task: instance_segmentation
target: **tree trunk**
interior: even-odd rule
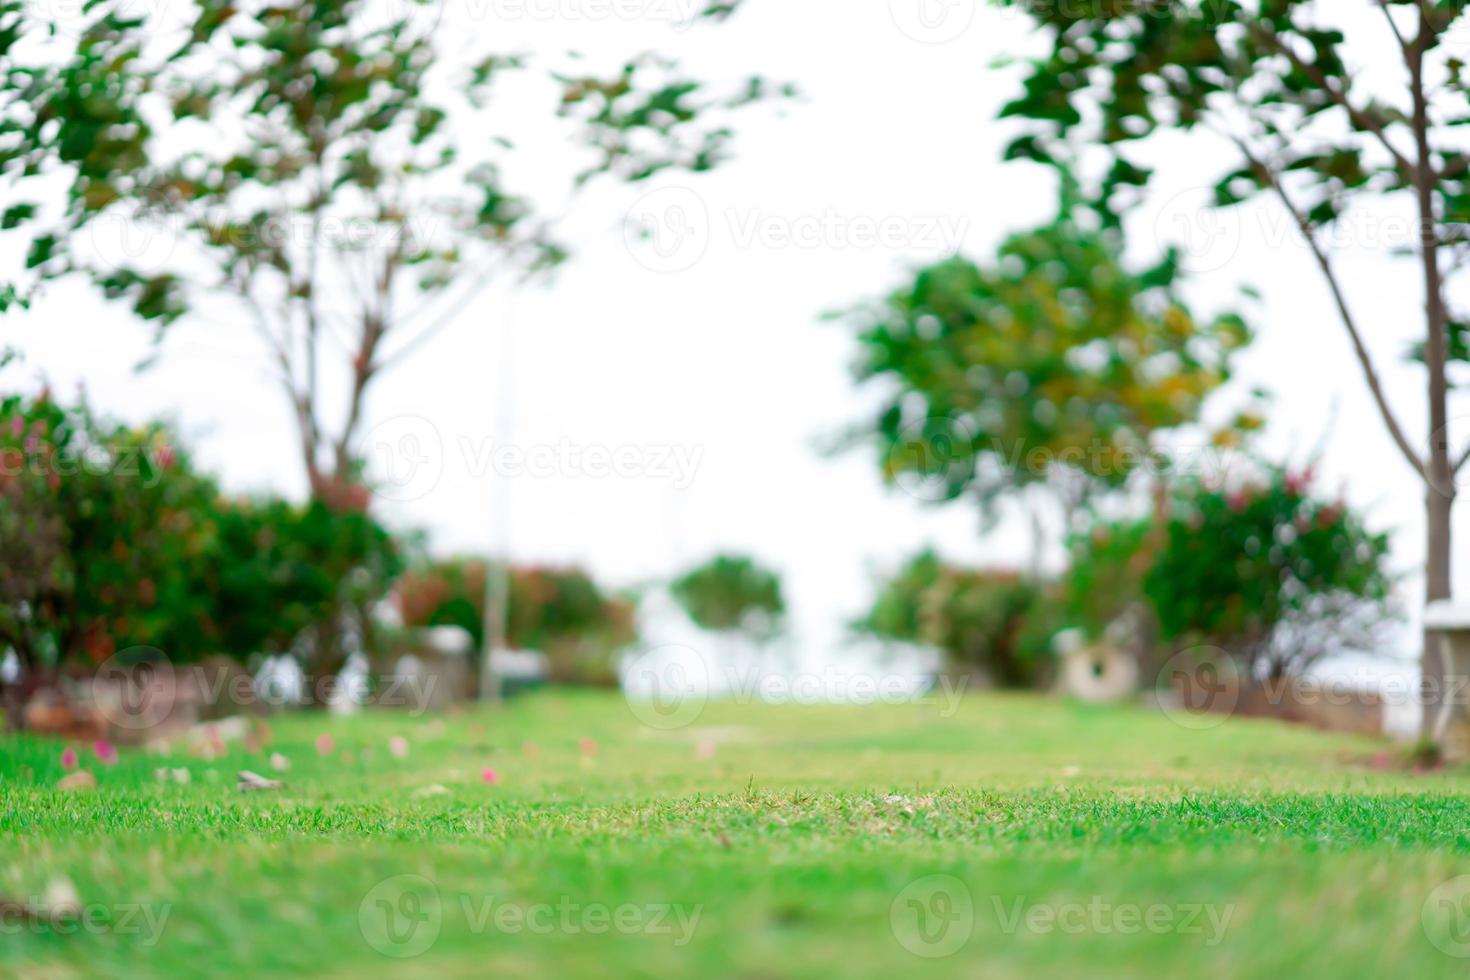
[[[1434,43],[1436,32],[1421,4],[1419,33],[1407,57],[1413,103],[1412,127],[1415,135],[1417,166],[1413,175],[1420,237],[1420,255],[1425,291],[1426,332],[1425,361],[1428,377],[1429,448],[1423,475],[1427,484],[1426,507],[1426,600],[1430,602],[1451,598],[1451,515],[1455,496],[1454,470],[1450,460],[1447,403],[1448,312],[1445,305],[1443,277],[1438,260],[1439,246],[1435,194],[1438,176],[1429,140],[1430,123],[1423,56]],[[1422,663],[1424,733],[1436,738],[1449,679],[1436,639],[1425,630]]]
[[[1427,496],[1427,539],[1426,580],[1426,600],[1430,602],[1451,597],[1451,515],[1454,497],[1431,488]]]

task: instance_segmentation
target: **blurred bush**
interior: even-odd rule
[[[549,656],[553,682],[607,685],[616,684],[615,653],[636,640],[636,601],[630,596],[607,593],[582,569],[539,566],[512,566],[509,570],[506,634],[509,644],[515,649],[539,651]],[[457,625],[470,633],[477,649],[484,645],[484,614],[488,564],[482,559],[460,558],[423,562],[400,577],[393,591],[405,627]]]
[[[1061,624],[1051,585],[1013,570],[963,568],[945,563],[933,550],[925,550],[909,561],[891,578],[882,584],[870,612],[855,625],[861,631],[884,638],[936,647],[944,653],[955,667],[978,668],[998,686],[1012,688],[1035,686],[1048,671],[1050,639]]]
[[[1364,519],[1339,500],[1325,500],[1311,494],[1312,472],[1293,473],[1281,467],[1263,467],[1258,474],[1228,486],[1190,477],[1176,482],[1161,512],[1139,521],[1101,522],[1071,542],[1071,566],[1064,579],[1065,606],[1073,621],[1095,635],[1132,604],[1141,602],[1153,616],[1161,639],[1173,646],[1210,645],[1224,649],[1256,678],[1298,676],[1316,659],[1349,649],[1372,649],[1376,627],[1385,620],[1392,582],[1387,570],[1388,535],[1369,532]]]
[[[136,646],[155,646],[174,662],[192,662],[217,653],[242,661],[253,654],[285,652],[303,632],[317,632],[315,671],[334,674],[344,658],[337,637],[346,616],[367,627],[366,607],[385,594],[398,569],[397,547],[391,535],[362,510],[318,501],[302,506],[271,498],[241,501],[222,500],[213,479],[196,471],[189,456],[165,426],[126,427],[100,421],[83,402],[68,409],[44,393],[37,397],[10,396],[0,402],[0,645],[14,648],[25,672],[103,661],[117,651]]]
[[[0,402],[0,642],[15,649],[24,669],[58,665],[80,658],[100,663],[120,647],[150,644],[192,661],[211,651],[195,642],[203,598],[194,583],[195,569],[211,547],[210,504],[217,492],[211,480],[195,472],[189,459],[162,425],[135,429],[100,423],[83,404],[65,409],[44,392],[31,400],[13,395]]]
[[[786,608],[779,574],[761,566],[751,558],[743,555],[721,554],[675,578],[669,587],[673,598],[697,625],[704,629],[720,632],[740,632],[754,639],[767,638],[779,630]]]

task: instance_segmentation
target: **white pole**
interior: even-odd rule
[[[496,474],[492,466],[489,479],[497,491],[490,494],[492,538],[491,543],[492,553],[487,557],[483,620],[483,643],[479,694],[482,701],[499,702],[503,696],[501,680],[492,668],[492,653],[508,646],[506,634],[508,617],[512,478]],[[515,394],[516,290],[512,285],[507,299],[505,321],[503,326],[498,395],[499,404],[495,416],[498,445],[513,445],[515,428]]]

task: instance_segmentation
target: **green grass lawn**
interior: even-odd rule
[[[0,977],[275,975],[304,971],[335,976],[684,975],[707,977],[858,976],[1461,976],[1469,967],[1470,911],[1470,868],[1470,773],[1408,773],[1385,743],[1241,719],[1199,732],[1140,709],[1096,709],[1040,697],[968,696],[950,717],[935,706],[816,707],[710,704],[692,726],[665,732],[642,725],[616,694],[560,693],[523,698],[500,710],[437,718],[378,712],[348,719],[298,715],[273,719],[271,745],[212,760],[126,751],[113,767],[80,753],[101,783],[95,792],[59,792],[61,745],[25,737],[0,742],[0,896],[25,900],[64,875],[93,919],[84,928],[3,922]],[[241,767],[271,775],[270,752],[290,758],[283,791],[241,795],[233,785]],[[156,781],[158,766],[188,769],[188,784]],[[408,739],[406,758],[389,752],[395,735]],[[315,746],[322,731],[333,737],[328,755]]]

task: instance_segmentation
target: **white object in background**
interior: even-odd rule
[[[261,665],[254,678],[254,687],[262,701],[272,708],[302,704],[305,692],[305,675],[298,661],[290,654],[267,657]]]
[[[1138,663],[1135,657],[1107,643],[1085,646],[1078,643],[1064,653],[1062,665],[1062,680],[1064,691],[1081,700],[1093,703],[1117,702],[1128,698],[1136,693],[1139,681]]]
[[[489,660],[490,666],[497,676],[505,680],[513,680],[525,683],[548,680],[551,672],[550,660],[543,652],[535,651],[498,648],[491,652]]]
[[[370,696],[370,689],[367,660],[359,653],[352,653],[339,672],[329,694],[328,707],[333,714],[348,715],[357,713]]]
[[[1442,687],[1433,700],[1438,703],[1432,707],[1426,701],[1426,709],[1433,710],[1431,737],[1447,761],[1456,762],[1470,760],[1470,710],[1465,693],[1470,676],[1470,605],[1455,603],[1452,599],[1432,602],[1425,609],[1424,628],[1439,634],[1438,652],[1441,659],[1440,683]]]
[[[441,655],[452,656],[466,656],[472,654],[474,649],[473,638],[467,630],[458,626],[449,625],[424,628],[423,633],[424,643],[428,649]]]

